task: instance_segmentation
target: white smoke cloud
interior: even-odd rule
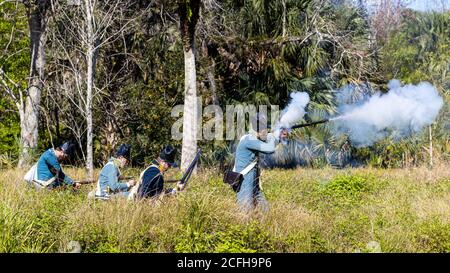
[[[275,137],[279,137],[282,128],[289,128],[303,118],[306,112],[305,109],[310,100],[308,93],[304,92],[293,92],[290,94],[291,100],[284,110],[282,111],[280,120],[277,123],[274,131]]]
[[[390,136],[397,140],[420,131],[426,126],[431,124],[436,118],[443,104],[443,100],[434,86],[427,82],[422,82],[417,85],[408,85],[402,86],[399,80],[391,80],[388,85],[389,91],[385,94],[378,92],[370,96],[365,96],[362,100],[348,104],[343,104],[339,105],[339,111],[343,114],[334,119],[336,132],[348,134],[353,145],[358,147],[369,146],[380,139]],[[349,94],[349,88],[345,87],[339,93],[341,102],[346,101],[341,99]]]
[[[306,105],[308,104],[310,100],[309,95],[305,92],[294,92],[290,94],[291,100],[287,107],[283,111],[279,122],[279,126],[288,128],[293,125],[297,122],[302,119],[306,112],[305,109]]]

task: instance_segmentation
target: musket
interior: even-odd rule
[[[81,180],[79,181],[74,181],[74,183],[77,183],[82,185],[87,184],[97,183],[96,182],[96,180]],[[127,180],[132,179],[135,177],[129,176],[125,177],[120,177],[120,180]]]
[[[77,183],[82,185],[87,184],[91,184],[97,182],[94,180],[81,180],[79,181],[74,181],[74,183]]]
[[[327,122],[330,120],[328,119],[322,119],[324,120],[320,120],[312,122],[300,124],[295,125],[290,128],[290,129],[294,129],[299,128],[311,126]]]
[[[132,176],[121,176],[120,175],[119,180],[127,180],[134,179],[134,177]]]
[[[193,160],[188,167],[183,175],[181,179],[177,180],[168,180],[164,182],[172,183],[179,182],[182,184],[186,184],[188,181],[193,171],[193,170],[197,164],[199,159],[201,155],[202,150],[200,148],[197,152],[197,153]]]

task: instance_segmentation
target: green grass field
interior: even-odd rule
[[[105,201],[87,200],[87,193],[95,185],[86,185],[77,193],[69,189],[54,191],[38,191],[28,188],[21,179],[25,170],[1,170],[0,178],[0,252],[68,252],[67,246],[70,241],[79,241],[83,252],[372,252],[381,250],[370,245],[380,245],[382,252],[450,252],[450,166],[443,164],[429,171],[426,167],[406,169],[380,169],[366,168],[337,170],[329,168],[322,169],[264,170],[262,174],[263,188],[270,205],[270,212],[266,215],[256,214],[249,216],[241,215],[237,210],[234,192],[222,182],[222,176],[209,170],[200,170],[198,175],[191,180],[186,190],[176,197],[166,197],[160,205],[150,201],[131,202],[120,199]],[[78,180],[84,178],[84,170],[66,168],[67,173]],[[125,174],[137,174],[140,170],[128,170]]]

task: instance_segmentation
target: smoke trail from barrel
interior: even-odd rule
[[[306,105],[308,104],[310,100],[309,95],[305,92],[294,92],[290,94],[291,100],[287,107],[285,109],[280,119],[280,125],[284,127],[290,127],[295,123],[302,119],[306,112],[305,109]]]
[[[431,124],[436,118],[443,104],[443,100],[434,86],[427,82],[422,82],[417,85],[408,85],[402,86],[398,80],[391,80],[388,85],[389,91],[385,94],[378,92],[370,96],[364,96],[358,101],[350,103],[345,103],[345,97],[349,95],[348,88],[341,89],[341,96],[339,108],[340,116],[331,119],[337,134],[347,134],[354,146],[359,147],[369,146],[381,139],[387,137],[392,137],[395,141],[421,131],[426,126]]]
[[[281,114],[281,117],[278,122],[275,126],[274,131],[276,137],[278,137],[280,133],[281,128],[289,128],[303,118],[306,112],[305,109],[310,100],[308,93],[304,92],[292,92],[290,95],[291,99],[289,103],[286,107]]]

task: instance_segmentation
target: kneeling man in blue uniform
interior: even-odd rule
[[[164,189],[164,179],[163,174],[171,167],[176,167],[175,158],[176,154],[176,150],[170,145],[166,145],[161,151],[158,158],[152,161],[152,164],[144,170],[141,174],[140,181],[140,185],[138,185],[137,191],[134,198],[139,199],[147,198],[156,197],[162,196],[162,194],[175,194],[179,191],[184,190],[185,184],[178,182],[176,188]]]
[[[60,162],[67,158],[69,153],[69,152],[74,145],[66,142],[60,146],[56,148],[51,148],[47,150],[42,154],[33,170],[36,172],[33,175],[34,179],[32,181],[33,186],[36,188],[54,188],[66,185],[77,187],[80,185],[72,180],[72,179],[63,172],[61,167]]]
[[[113,196],[122,196],[127,197],[131,188],[135,185],[135,180],[124,181],[120,181],[119,178],[121,174],[120,169],[125,167],[130,161],[130,157],[131,151],[129,145],[122,144],[119,148],[117,152],[115,157],[111,157],[107,164],[103,168],[100,173],[95,192],[95,198],[102,199],[108,199]]]

